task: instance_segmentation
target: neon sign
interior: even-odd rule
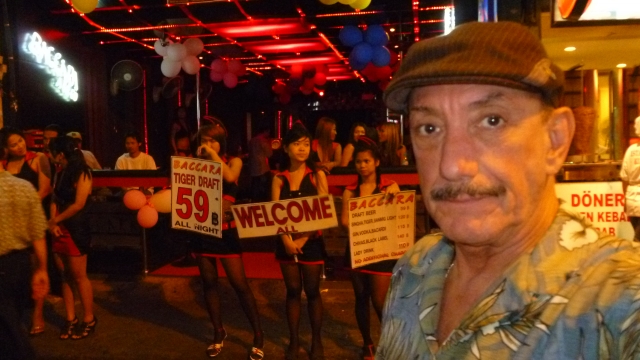
[[[77,101],[79,88],[78,83],[78,75],[73,66],[67,64],[60,53],[55,51],[55,49],[47,44],[37,32],[34,32],[25,36],[22,48],[24,52],[31,55],[37,64],[52,76],[50,85],[65,101]]]

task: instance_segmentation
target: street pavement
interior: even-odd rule
[[[45,306],[46,332],[31,339],[39,359],[207,359],[205,350],[213,338],[213,329],[203,304],[201,284],[198,277],[171,277],[92,273],[90,277],[95,297],[95,311],[98,321],[95,333],[83,340],[58,340],[59,329],[64,321],[64,306],[61,297],[50,295]],[[321,286],[324,305],[323,341],[326,359],[360,359],[361,338],[356,324],[354,312],[354,297],[350,282],[344,279],[336,281],[323,281]],[[282,359],[289,339],[284,306],[285,290],[282,280],[264,279],[249,279],[257,300],[265,336],[265,359]],[[251,346],[252,334],[250,326],[241,310],[234,292],[225,278],[221,279],[223,318],[228,335],[219,359],[246,359]],[[307,359],[310,342],[310,329],[306,310],[301,318],[301,345],[299,360]],[[379,324],[372,310],[372,333],[376,340],[379,335]],[[81,304],[77,301],[76,310],[81,315]]]

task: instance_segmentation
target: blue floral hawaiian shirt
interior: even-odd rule
[[[443,286],[446,274],[454,255],[453,245],[445,237],[429,235],[420,240],[396,265],[385,307],[381,335],[376,360],[461,359],[640,359],[640,251],[632,242],[597,232],[585,219],[560,208],[555,221],[540,242],[530,252],[523,255],[489,289],[442,345],[438,345],[435,336],[438,323]]]

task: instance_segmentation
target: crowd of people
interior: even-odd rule
[[[444,233],[429,235],[417,242],[398,262],[382,262],[351,271],[356,303],[354,312],[363,341],[362,359],[569,359],[638,358],[640,353],[640,257],[636,244],[597,231],[585,218],[561,207],[555,192],[555,178],[567,155],[576,124],[571,109],[560,105],[564,73],[548,59],[541,42],[525,27],[511,22],[462,24],[447,35],[414,44],[385,92],[385,104],[392,110],[408,113],[413,147],[425,206]],[[43,241],[45,222],[39,202],[53,190],[48,227],[53,236],[54,260],[64,275],[63,292],[67,321],[59,338],[81,339],[92,334],[98,321],[92,310],[91,288],[86,279],[86,239],[81,217],[91,186],[91,171],[72,135],[48,139],[48,157],[29,155],[19,132],[4,130],[1,150],[8,153],[0,170],[0,240],[0,270],[13,263],[28,268],[28,245],[34,246],[33,298],[41,299],[48,289]],[[395,124],[384,124],[375,130],[356,122],[344,151],[335,141],[335,121],[324,117],[318,124],[315,139],[301,123],[294,124],[281,141],[287,161],[272,179],[270,200],[275,201],[328,193],[327,173],[337,166],[353,164],[358,174],[358,181],[344,190],[343,200],[382,192],[391,197],[400,190],[397,184],[380,178],[379,167],[406,164],[407,149],[402,144]],[[223,325],[216,261],[220,260],[255,335],[247,358],[264,359],[264,337],[256,302],[246,278],[238,235],[228,214],[236,196],[243,161],[226,153],[227,130],[221,120],[211,118],[193,137],[175,138],[175,151],[222,163],[225,218],[222,239],[190,234],[190,246],[197,259],[207,308],[214,328],[214,339],[205,352],[211,358],[222,354],[227,333]],[[290,337],[285,359],[298,358],[302,296],[305,292],[311,333],[310,359],[324,359],[322,336],[323,304],[319,286],[325,252],[321,231],[280,235],[275,250],[286,288],[285,310]],[[34,222],[28,234],[4,234],[5,187],[34,204],[22,217]],[[0,291],[1,320],[16,325],[13,298]],[[369,303],[382,320],[381,336],[377,350],[370,332]],[[75,314],[72,285],[78,288],[83,311],[82,322]],[[265,171],[258,165],[251,175],[261,185]],[[264,134],[254,147],[268,157]],[[32,184],[15,182],[8,174],[23,177]],[[184,146],[191,140],[196,142],[193,153]],[[133,150],[139,143],[135,137],[127,141]],[[0,333],[0,350],[9,344]],[[23,344],[16,331],[7,334]],[[47,159],[56,163],[58,170],[52,171]],[[0,277],[0,290],[10,281]],[[637,185],[623,172],[623,181]],[[343,210],[342,225],[349,223]],[[34,330],[40,320],[34,314]]]

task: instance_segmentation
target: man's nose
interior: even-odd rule
[[[467,133],[466,129],[454,129],[448,129],[445,135],[441,149],[439,169],[441,175],[444,179],[452,181],[458,181],[474,177],[478,171],[478,150],[474,145],[471,136]]]

